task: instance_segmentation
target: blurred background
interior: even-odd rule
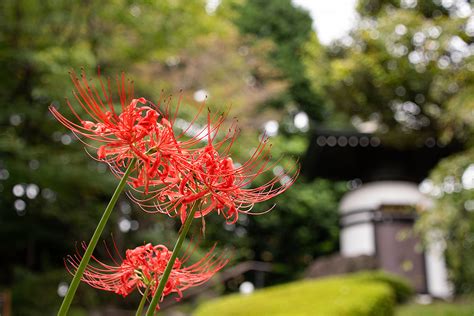
[[[240,216],[236,225],[226,225],[218,215],[206,218],[206,233],[199,245],[204,251],[217,240],[221,249],[234,248],[233,262],[213,281],[177,305],[172,300],[163,302],[164,313],[187,315],[208,298],[234,293],[251,293],[256,289],[310,278],[363,270],[385,270],[407,278],[422,304],[437,298],[452,301],[442,308],[461,308],[472,316],[474,284],[474,124],[474,9],[469,0],[348,0],[329,1],[292,0],[202,0],[124,1],[4,0],[0,2],[0,264],[0,315],[54,315],[71,280],[63,265],[63,257],[75,252],[76,243],[89,239],[117,183],[105,165],[94,161],[84,152],[82,144],[47,112],[50,103],[66,111],[65,97],[72,99],[72,85],[67,72],[84,67],[88,77],[95,78],[99,64],[103,74],[113,79],[123,71],[135,86],[135,95],[157,101],[162,93],[183,96],[181,114],[185,123],[188,104],[204,101],[214,112],[231,108],[229,118],[238,117],[242,133],[233,148],[236,162],[249,157],[264,132],[271,138],[274,158],[284,157],[274,171],[277,176],[297,159],[302,165],[302,175],[289,191],[257,209],[276,208],[264,216]],[[120,251],[149,242],[173,245],[180,221],[139,211],[123,194],[103,236],[110,243],[113,237]],[[80,285],[71,315],[132,315],[140,296],[121,297]],[[107,258],[105,248],[98,246],[97,257]],[[203,312],[199,315],[221,315],[225,313]]]

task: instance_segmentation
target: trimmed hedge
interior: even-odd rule
[[[349,276],[357,279],[371,281],[381,282],[389,285],[392,289],[394,293],[396,302],[401,303],[405,302],[414,294],[414,290],[412,286],[408,282],[408,281],[398,276],[381,271],[369,271],[365,272],[362,272],[350,275]]]
[[[360,273],[347,276],[333,277],[314,280],[305,280],[263,289],[246,296],[237,294],[227,296],[201,304],[195,311],[194,316],[207,316],[211,315],[228,316],[270,315],[275,316],[291,315],[298,316],[364,316],[393,315],[395,302],[398,295],[396,289],[403,289],[400,293],[405,293],[405,283],[397,278],[378,272],[373,273]]]

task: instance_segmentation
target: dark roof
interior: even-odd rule
[[[427,138],[424,144],[404,149],[386,145],[376,135],[353,132],[318,130],[313,134],[309,148],[303,161],[302,173],[311,178],[319,177],[335,180],[346,180],[359,179],[363,182],[367,182],[379,180],[402,180],[420,182],[428,176],[429,172],[441,159],[462,149],[460,143],[454,143],[444,146],[432,138]]]

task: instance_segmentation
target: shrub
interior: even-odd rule
[[[384,283],[390,286],[394,293],[396,302],[401,303],[406,301],[414,294],[414,290],[408,281],[398,276],[381,271],[369,271],[365,272],[361,272],[356,274],[351,275],[353,278],[361,280],[375,281]]]
[[[204,303],[198,307],[193,315],[197,316],[218,315],[223,316],[266,315],[279,316],[288,315],[301,316],[310,315],[331,316],[336,315],[340,316],[393,315],[396,293],[398,288],[403,289],[400,293],[404,293],[405,288],[402,280],[377,272],[373,274],[366,273],[312,280],[307,280],[281,285],[260,290],[250,295],[246,296],[235,294]]]

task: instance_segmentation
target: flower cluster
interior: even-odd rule
[[[71,76],[76,88],[75,95],[81,107],[90,120],[83,120],[68,101],[69,108],[80,123],[75,123],[65,117],[54,107],[49,108],[54,116],[81,139],[85,137],[95,142],[87,144],[97,149],[97,159],[108,163],[114,173],[121,178],[125,169],[133,158],[137,160],[133,174],[128,178],[133,190],[132,199],[148,212],[159,212],[178,217],[184,222],[191,207],[197,207],[195,218],[203,217],[213,212],[220,214],[231,224],[237,222],[239,213],[252,214],[254,204],[268,200],[284,192],[297,178],[299,169],[296,167],[288,173],[281,172],[260,187],[251,187],[252,182],[260,175],[274,168],[276,163],[270,163],[270,147],[264,137],[250,159],[242,164],[234,164],[229,152],[239,132],[234,123],[227,132],[218,139],[226,115],[212,115],[208,113],[206,126],[190,137],[186,136],[187,129],[178,134],[174,125],[175,118],[170,115],[169,102],[155,105],[143,98],[133,99],[133,87],[125,82],[123,76],[117,80],[121,107],[120,112],[115,108],[111,95],[110,80],[105,83],[100,79],[102,97],[98,90],[86,80],[82,73],[80,80],[73,72]],[[202,106],[198,114],[188,125],[190,130],[201,112]],[[103,144],[95,147],[95,143]]]
[[[84,273],[82,280],[94,288],[112,292],[126,297],[136,289],[143,294],[148,287],[148,295],[153,296],[172,253],[165,245],[153,245],[149,243],[126,251],[125,258],[121,258],[117,259],[112,257],[113,265],[107,264],[93,257],[94,264],[89,264]],[[227,264],[228,258],[222,254],[218,256],[214,255],[215,246],[199,260],[191,265],[186,265],[194,249],[187,251],[181,258],[177,258],[163,292],[161,299],[173,293],[178,294],[177,301],[181,298],[184,290],[204,283]],[[71,274],[75,273],[82,258],[78,251],[75,255],[66,257],[66,264]],[[84,250],[87,245],[83,244]]]
[[[265,137],[260,143],[251,158],[241,165],[234,164],[229,152],[237,134],[237,130],[233,128],[218,141],[214,141],[219,132],[224,116],[218,118],[217,124],[214,124],[208,114],[207,131],[198,135],[206,134],[206,144],[203,148],[191,149],[193,147],[184,147],[181,152],[185,158],[181,160],[181,164],[175,167],[172,180],[151,186],[149,191],[138,190],[140,196],[132,195],[132,199],[145,210],[151,212],[159,212],[174,216],[179,216],[183,224],[191,207],[197,207],[195,218],[203,217],[214,211],[223,216],[230,225],[238,220],[238,213],[252,214],[253,205],[268,200],[282,193],[295,181],[299,171],[297,167],[289,173],[281,173],[259,187],[251,187],[252,182],[260,175],[274,168],[277,163],[270,163],[270,147]]]

